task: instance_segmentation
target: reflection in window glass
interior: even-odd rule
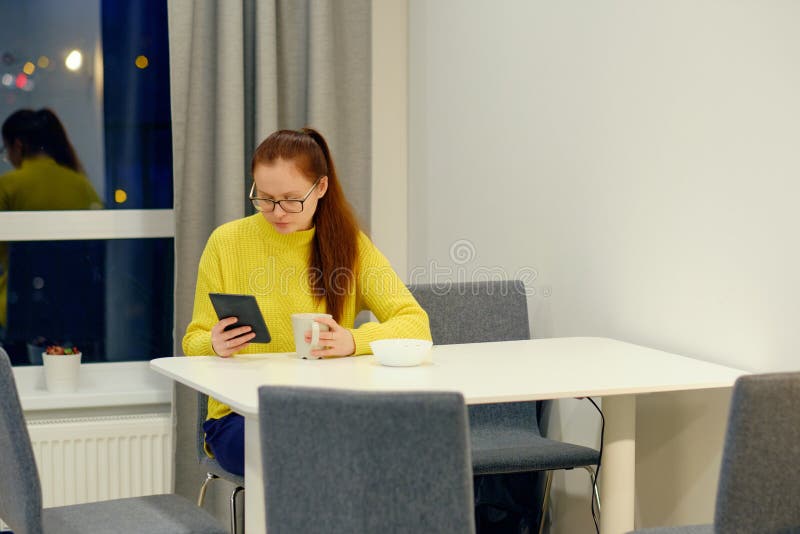
[[[19,111],[26,110],[3,134],[0,167],[0,211],[21,211],[97,209],[171,209],[173,200],[166,0],[64,2],[60,0],[0,0],[0,123],[4,124]],[[81,240],[82,235],[70,235],[75,240],[0,243],[0,342],[9,351],[15,365],[40,363],[43,346],[53,343],[77,345],[86,361],[142,360],[172,354],[173,239]],[[45,218],[43,224],[59,224]]]
[[[114,0],[83,0],[77,3],[58,0],[0,0],[0,123],[19,110],[49,108],[59,117],[81,165],[81,169],[106,208],[135,209],[170,209],[172,205],[172,173],[166,0],[143,0],[135,2],[121,2]],[[0,162],[0,175],[19,165],[7,157],[8,161]],[[4,138],[5,157],[14,153],[13,140],[8,147]],[[63,209],[40,204],[34,209]],[[29,153],[40,145],[33,143],[26,149]]]
[[[73,345],[81,349],[85,362],[141,360],[172,354],[173,280],[173,238],[147,239],[13,242],[9,244],[9,262],[7,322],[2,343],[11,356],[14,365],[41,364],[41,352],[49,344]]]

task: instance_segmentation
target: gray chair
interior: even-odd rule
[[[197,393],[197,402],[196,441],[196,450],[199,463],[204,466],[207,472],[206,477],[201,486],[198,498],[197,505],[202,507],[209,483],[214,480],[223,479],[235,485],[230,497],[230,524],[231,534],[238,534],[239,530],[236,511],[237,496],[244,491],[244,478],[226,470],[213,458],[208,457],[204,448],[205,434],[202,428],[207,416],[208,395]]]
[[[458,392],[365,392],[277,386],[264,386],[259,389],[259,411],[264,479],[267,530],[270,534],[359,533],[414,534],[421,533],[466,534],[475,532],[472,510],[472,484],[467,433],[467,416],[463,398]]]
[[[670,528],[640,529],[636,533],[659,534],[702,534],[706,533],[745,534],[757,533],[772,534],[800,534],[800,438],[800,372],[742,376],[736,381],[733,391],[721,465],[713,525],[699,525]]]
[[[15,534],[85,534],[95,532],[129,532],[205,534],[226,534],[212,516],[178,495],[157,495],[43,509],[40,480],[8,354],[0,347],[0,449],[4,452],[0,464],[0,518],[12,528]]]
[[[598,464],[600,455],[595,449],[549,439],[541,435],[538,416],[543,404],[535,402],[494,403],[468,406],[473,470],[475,475],[534,472],[547,472],[539,528],[542,533],[548,503],[553,470],[572,469],[581,466],[589,471],[599,511],[599,499],[594,482],[594,466]],[[451,344],[521,340],[530,338],[525,287],[520,280],[508,281],[503,280],[439,285],[421,284],[408,286],[410,290],[429,317],[432,336],[434,344]]]

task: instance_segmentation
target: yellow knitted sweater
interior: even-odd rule
[[[325,312],[325,301],[315,302],[308,278],[309,261],[315,229],[280,235],[259,212],[258,214],[221,225],[211,235],[200,259],[192,319],[183,338],[182,347],[187,356],[214,355],[210,339],[210,329],[218,320],[207,293],[214,292],[254,295],[273,339],[267,344],[250,344],[242,353],[291,352],[295,350],[290,315],[294,313]],[[369,341],[386,338],[408,338],[431,339],[428,317],[384,257],[364,233],[359,233],[355,289],[346,300],[340,325],[351,330],[355,343],[355,355],[370,354]],[[210,397],[208,407],[208,419],[218,419],[232,412],[230,407]],[[353,329],[356,315],[363,309],[371,310],[379,322],[369,322]]]

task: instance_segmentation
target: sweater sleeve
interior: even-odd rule
[[[357,296],[365,308],[369,309],[376,317],[378,321],[365,323],[352,331],[355,344],[354,355],[371,354],[369,342],[380,339],[395,338],[410,338],[431,340],[429,321],[427,314],[421,307],[391,266],[385,257],[364,234],[359,236],[359,254],[357,270]]]
[[[220,263],[220,254],[215,232],[209,239],[203,252],[199,263],[192,319],[186,330],[182,343],[184,354],[188,356],[211,355],[215,354],[212,347],[210,330],[219,321],[208,296],[209,292],[221,292],[222,284],[222,275]]]

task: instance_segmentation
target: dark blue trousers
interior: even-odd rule
[[[240,476],[244,476],[244,417],[233,412],[219,419],[208,419],[202,426],[206,436],[205,441],[218,463],[227,471]]]

